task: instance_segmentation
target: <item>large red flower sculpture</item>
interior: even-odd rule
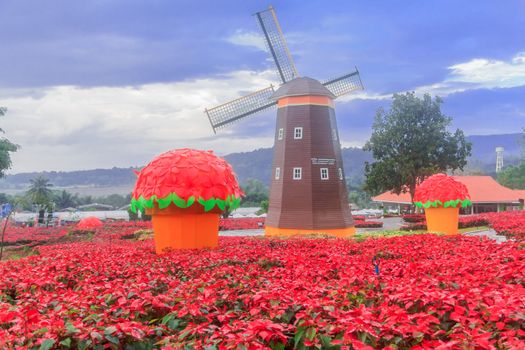
[[[445,174],[435,174],[422,182],[416,189],[414,197],[414,203],[416,206],[425,208],[442,206],[446,208],[451,207],[455,208],[460,204],[462,208],[471,205],[470,197],[468,191],[468,190],[464,184]]]
[[[225,210],[227,205],[233,209],[238,207],[243,193],[239,186],[232,168],[225,160],[214,155],[212,151],[203,151],[184,148],[166,152],[158,156],[139,172],[136,184],[132,195],[131,208],[135,213],[138,209],[153,208],[156,202],[159,208],[163,209],[173,204],[180,208],[187,208],[196,203],[202,205],[205,211],[209,211],[216,206],[221,210]]]
[[[102,222],[99,218],[92,216],[80,220],[77,224],[77,228],[85,230],[99,228],[103,226]]]

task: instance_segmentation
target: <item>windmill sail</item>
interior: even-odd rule
[[[261,112],[275,106],[276,102],[269,99],[274,92],[273,86],[257,91],[248,95],[210,109],[205,110],[215,134],[216,130],[248,116]]]
[[[364,89],[359,73],[357,69],[353,72],[340,77],[323,82],[323,85],[327,88],[337,97],[338,97],[356,90],[362,90]]]
[[[270,6],[268,10],[262,11],[255,14],[258,23],[263,33],[267,47],[275,63],[281,80],[285,83],[299,76],[298,74],[281,29],[273,8]]]

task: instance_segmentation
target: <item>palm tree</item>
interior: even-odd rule
[[[44,219],[46,208],[50,207],[51,203],[52,193],[51,187],[53,186],[48,179],[40,175],[34,179],[29,180],[31,184],[26,194],[30,199],[33,204],[37,206],[38,212],[39,214],[38,223],[44,223]]]
[[[57,206],[57,208],[62,209],[69,207],[73,207],[76,205],[75,200],[75,196],[65,190],[62,190],[62,191],[55,194],[54,199],[55,202]]]

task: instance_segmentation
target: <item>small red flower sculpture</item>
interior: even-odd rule
[[[471,205],[470,197],[468,191],[468,190],[464,184],[445,174],[435,174],[423,181],[416,189],[414,197],[414,203],[416,206],[425,208],[442,206],[446,208],[451,207],[456,208],[459,204],[463,207]]]
[[[77,228],[85,230],[89,229],[93,229],[102,227],[103,225],[102,221],[99,218],[92,216],[80,220],[77,224]]]
[[[214,155],[212,151],[204,151],[185,148],[166,152],[158,156],[139,172],[135,188],[132,194],[131,208],[135,213],[138,209],[153,208],[156,202],[160,209],[164,209],[172,203],[180,208],[188,208],[196,202],[202,205],[205,211],[209,211],[216,206],[223,211],[228,204],[233,210],[238,207],[243,193],[239,186],[232,168],[225,160]]]

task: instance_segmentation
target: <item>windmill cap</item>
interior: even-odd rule
[[[326,96],[332,99],[337,98],[334,94],[318,81],[314,79],[307,77],[300,77],[292,80],[282,85],[270,98],[272,100],[278,100],[285,97],[296,96]]]

